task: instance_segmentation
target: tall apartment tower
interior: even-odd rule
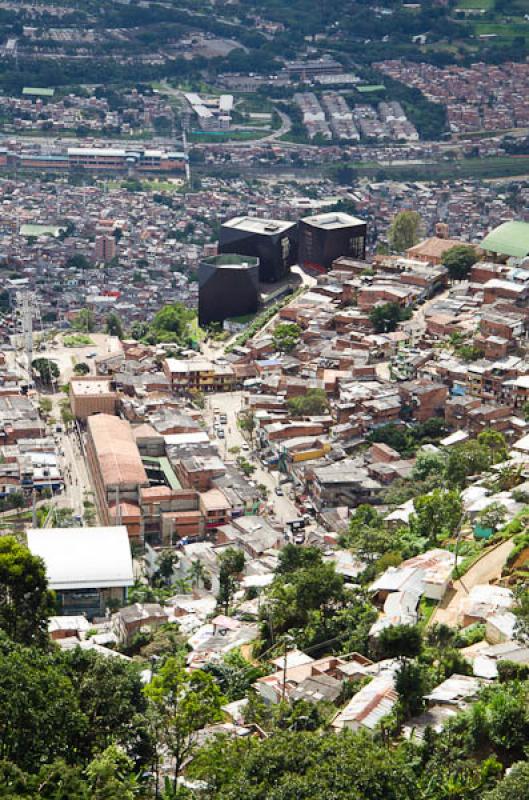
[[[95,244],[95,258],[97,262],[110,262],[116,255],[116,242],[114,237],[109,235],[100,235],[96,237]]]

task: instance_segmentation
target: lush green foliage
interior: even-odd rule
[[[389,230],[388,237],[391,248],[399,254],[410,248],[418,242],[421,231],[421,227],[422,223],[420,215],[414,211],[405,210],[400,212],[394,217]]]
[[[328,399],[324,389],[309,389],[305,394],[298,397],[294,397],[289,400],[287,404],[290,412],[294,417],[311,416],[318,416],[324,414],[328,411]]]
[[[449,276],[452,280],[463,280],[467,278],[473,265],[477,260],[475,248],[470,245],[456,245],[448,250],[443,256],[443,265],[447,268]]]
[[[0,537],[0,630],[4,631],[13,641],[26,645],[41,644],[47,640],[47,618],[54,610],[53,594],[48,590],[44,564],[41,559],[31,554],[28,548],[18,542],[13,536]]]
[[[57,363],[47,358],[40,357],[32,360],[32,369],[38,376],[42,383],[50,385],[55,380],[59,377],[60,373]]]
[[[294,323],[280,323],[275,327],[273,334],[274,347],[281,352],[291,352],[300,340],[301,331],[300,327]]]
[[[192,346],[194,341],[193,336],[193,324],[196,318],[196,312],[180,303],[174,303],[166,306],[156,313],[148,328],[148,331],[144,338],[146,342],[151,344],[162,343],[174,343],[183,346]]]
[[[387,333],[395,330],[399,322],[410,319],[413,311],[409,308],[403,308],[397,303],[390,302],[380,305],[376,305],[369,314],[370,321],[376,333]]]

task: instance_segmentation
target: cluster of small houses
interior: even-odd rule
[[[263,591],[272,580],[278,552],[270,549],[259,559],[247,561],[235,600],[235,610],[231,617],[218,612],[214,592],[195,588],[191,594],[177,594],[163,604],[146,602],[125,606],[111,615],[88,620],[84,614],[67,614],[49,618],[50,637],[62,648],[82,647],[110,658],[128,659],[120,650],[129,647],[138,633],[151,633],[163,625],[175,625],[187,647],[187,666],[191,671],[219,661],[236,649],[252,660],[252,645],[259,637],[258,613]],[[256,681],[253,687],[266,704],[302,700],[336,705],[332,728],[372,731],[396,704],[395,675],[401,664],[400,659],[371,660],[356,652],[315,658],[295,648],[267,662],[270,672]],[[450,716],[469,706],[484,685],[497,678],[499,661],[507,660],[529,665],[529,648],[515,639],[515,617],[511,610],[514,598],[510,589],[495,585],[476,584],[460,604],[457,622],[462,629],[480,622],[486,626],[485,639],[460,651],[472,666],[472,676],[454,674],[427,694],[427,711],[407,722],[406,735],[421,737],[427,725],[439,730]],[[126,529],[122,527],[94,529],[33,530],[28,532],[29,549],[44,558],[52,587],[64,598],[68,593],[78,598],[83,586],[102,591],[107,598],[125,590],[134,580]],[[384,626],[416,623],[420,598],[441,601],[449,587],[455,560],[453,553],[440,549],[433,549],[384,572],[369,586],[372,602],[381,612],[369,635],[374,640]],[[240,736],[251,732],[244,724],[244,711],[248,698],[225,705],[226,720],[205,733],[227,730]],[[184,545],[177,574],[184,574],[194,557],[200,556],[210,569],[214,562],[206,560],[206,546]],[[340,560],[339,550],[326,553],[350,582],[361,565]],[[344,703],[348,683],[362,679],[363,687]],[[152,664],[146,661],[143,680],[150,681]],[[245,599],[248,588],[252,588],[252,600]],[[99,546],[106,539],[107,552]]]

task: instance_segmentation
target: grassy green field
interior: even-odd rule
[[[373,177],[382,180],[415,181],[427,181],[465,179],[486,179],[529,175],[529,156],[514,158],[506,156],[498,157],[467,159],[455,161],[423,164],[387,166],[378,165],[372,162],[356,163],[349,164],[358,176]]]
[[[94,345],[93,341],[88,335],[80,333],[68,335],[63,336],[63,342],[64,346],[69,347],[81,347]]]
[[[188,138],[191,143],[219,143],[229,141],[245,141],[258,140],[270,134],[271,130],[249,130],[247,131],[229,131],[222,135],[211,133],[191,133]]]
[[[484,9],[489,10],[494,7],[494,0],[461,0],[457,5],[457,9],[461,9],[465,10],[470,9]]]
[[[164,192],[177,192],[180,188],[180,182],[157,180],[158,179],[150,180],[143,180],[140,181],[142,186],[142,191]],[[121,188],[123,184],[123,180],[109,180],[104,182],[108,189],[114,189]]]
[[[477,36],[484,35],[495,35],[498,39],[507,40],[511,40],[517,37],[529,38],[529,22],[524,21],[518,22],[477,22],[475,26],[475,32]]]

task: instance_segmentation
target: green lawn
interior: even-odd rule
[[[210,132],[201,133],[197,132],[190,133],[189,140],[192,143],[216,143],[228,141],[247,141],[258,140],[270,134],[271,130],[249,130],[247,131],[228,131],[217,134]]]
[[[64,346],[69,347],[81,347],[94,345],[93,341],[88,335],[80,333],[65,335],[63,339]]]
[[[490,22],[478,22],[475,26],[475,33],[477,36],[482,35],[496,35],[498,39],[505,39],[510,40],[516,37],[529,37],[529,22],[523,21],[518,22],[500,22],[496,23]]]
[[[461,0],[457,5],[457,9],[484,9],[489,10],[494,7],[494,0]]]
[[[516,157],[501,156],[497,157],[466,159],[444,162],[410,165],[381,166],[372,162],[356,163],[349,164],[359,176],[374,177],[381,180],[392,180],[415,181],[420,180],[429,181],[471,178],[480,179],[509,177],[523,175],[529,175],[529,156]]]

